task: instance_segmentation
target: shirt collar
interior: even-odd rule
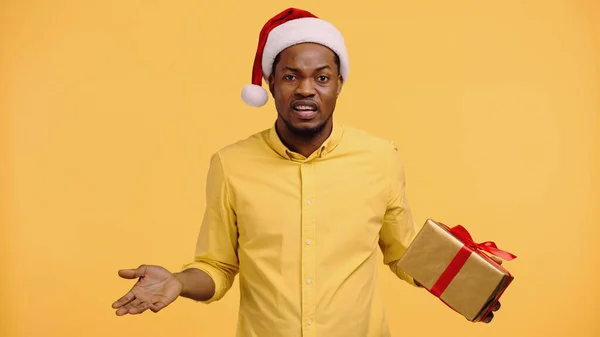
[[[282,142],[276,130],[275,124],[269,129],[267,140],[269,146],[281,156],[286,159],[297,161],[306,161],[325,156],[333,151],[341,141],[344,129],[342,125],[334,122],[330,136],[324,141],[322,145],[307,158],[298,153],[289,150]]]

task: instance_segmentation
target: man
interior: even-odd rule
[[[390,335],[380,293],[376,289],[377,249],[381,249],[384,261],[399,278],[415,286],[420,286],[396,264],[417,232],[405,194],[405,180],[402,162],[396,148],[392,143],[357,129],[335,123],[333,117],[337,99],[348,76],[349,64],[343,38],[334,26],[305,11],[291,8],[272,18],[261,31],[251,84],[243,88],[242,97],[247,104],[258,107],[266,104],[268,93],[260,86],[263,77],[267,83],[278,113],[274,126],[219,150],[212,156],[207,181],[206,208],[193,262],[186,265],[183,271],[173,274],[158,265],[119,271],[120,277],[139,280],[128,293],[113,304],[117,315],[138,314],[148,309],[158,312],[180,296],[207,303],[218,300],[230,289],[235,277],[239,273],[241,298],[238,325],[239,336],[281,337],[302,336],[382,337]]]

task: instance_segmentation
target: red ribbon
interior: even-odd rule
[[[502,250],[497,247],[495,243],[491,241],[487,241],[480,243],[476,243],[472,238],[469,232],[465,228],[460,225],[448,229],[452,234],[462,241],[465,245],[474,250],[482,250],[508,261],[516,258],[516,256],[508,252]],[[442,224],[446,228],[448,227]]]
[[[505,260],[511,260],[517,257],[516,256],[508,252],[499,249],[494,242],[488,241],[480,243],[475,243],[470,234],[465,228],[460,225],[450,228],[441,223],[437,223],[448,230],[464,244],[444,271],[440,276],[430,291],[433,295],[439,298],[444,291],[466,262],[473,251],[475,251],[485,257],[493,263],[496,264],[496,262],[490,259],[485,254],[481,254],[480,251],[485,251],[493,255],[501,258]]]

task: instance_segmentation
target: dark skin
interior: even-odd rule
[[[321,146],[331,133],[333,124],[333,115],[338,97],[342,88],[343,79],[339,70],[339,60],[331,50],[318,44],[306,43],[286,48],[276,59],[273,73],[269,79],[269,89],[274,99],[278,115],[275,125],[282,142],[291,150],[308,157]],[[176,273],[172,273],[162,267],[153,265],[142,265],[137,268],[120,270],[118,275],[124,279],[137,280],[131,289],[123,296],[114,302],[112,306],[118,316],[140,314],[148,310],[157,313],[181,296],[199,301],[208,300],[215,294],[215,283],[205,272],[195,269],[191,269]],[[298,111],[296,105],[310,107],[310,111]],[[488,323],[494,318],[492,313],[482,321]],[[500,305],[498,302],[493,311],[499,310]]]
[[[276,122],[276,129],[283,143],[291,150],[307,157],[320,147],[329,136],[332,130],[333,122],[333,115],[338,97],[341,91],[343,79],[339,71],[339,66],[335,54],[329,49],[321,45],[310,43],[303,43],[288,48],[281,52],[275,64],[274,70],[269,78],[269,88],[274,100],[278,115]],[[307,104],[316,110],[312,116],[302,118],[294,108],[296,104]]]

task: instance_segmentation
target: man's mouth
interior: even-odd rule
[[[301,119],[311,119],[315,117],[317,113],[318,109],[318,105],[314,102],[310,101],[297,101],[292,104],[292,107],[294,111],[296,116]]]
[[[297,111],[314,111],[318,110],[318,106],[315,102],[311,101],[297,101],[292,104],[292,108]]]

